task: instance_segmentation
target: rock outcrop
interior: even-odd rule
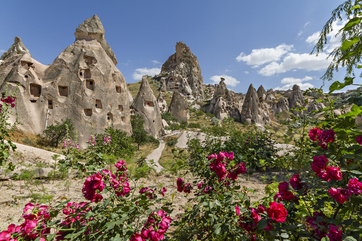
[[[169,91],[178,92],[185,96],[201,101],[204,99],[203,88],[203,79],[201,73],[201,69],[197,57],[193,55],[190,49],[182,42],[178,42],[176,45],[176,53],[170,56],[166,62],[162,66],[160,75],[167,74],[164,80],[166,84],[166,89]]]
[[[260,85],[257,91],[257,92],[259,99],[260,102],[264,101],[266,99],[266,95],[267,93],[262,85]]]
[[[168,111],[168,108],[167,103],[163,96],[162,92],[160,92],[157,98],[157,102],[160,110],[162,114],[163,113],[164,113]]]
[[[142,115],[145,121],[144,124],[144,128],[146,132],[156,138],[160,137],[162,126],[162,120],[160,111],[157,99],[156,99],[150,86],[147,79],[147,76],[143,76],[139,91],[133,103],[132,107],[135,111],[135,114],[139,114]]]
[[[269,89],[266,94],[265,100],[268,101],[272,101],[276,100],[276,99],[273,89]]]
[[[16,107],[20,120],[24,124],[18,127],[30,132],[41,134],[46,127],[66,119],[70,117],[78,134],[78,142],[85,147],[93,125],[94,133],[103,133],[106,127],[109,126],[131,133],[129,101],[129,95],[126,83],[122,74],[115,66],[116,59],[112,57],[113,51],[109,48],[105,47],[104,28],[96,15],[88,19],[77,28],[75,35],[75,42],[63,51],[59,55],[50,66],[45,66],[32,59],[30,53],[15,54],[8,65],[8,56],[0,66],[0,73],[6,74],[0,89],[2,93],[8,84],[10,90],[14,90],[20,84],[17,99]],[[24,49],[20,39],[16,38],[14,44]],[[8,75],[4,69],[8,68],[13,66]]]
[[[183,121],[187,121],[189,119],[189,115],[188,104],[179,92],[174,92],[169,108],[169,112],[170,112],[172,117],[176,118],[179,122]]]
[[[280,98],[276,104],[274,104],[273,109],[275,114],[281,113],[281,112],[285,111],[289,111],[289,102],[285,97],[281,97],[283,98]]]
[[[301,90],[299,86],[298,85],[294,85],[292,90],[288,99],[289,103],[289,109],[293,109],[299,106],[300,106],[304,107],[304,103],[305,99]],[[293,111],[293,115],[294,114],[298,116],[303,114],[297,111]]]
[[[250,85],[243,104],[241,114],[240,112],[241,117],[241,121],[242,123],[257,124],[266,125],[270,124],[270,112],[268,107],[267,104],[262,104],[259,100],[259,95],[251,83]]]
[[[314,99],[309,103],[308,104],[307,112],[318,111],[318,110],[326,108],[326,107],[322,102],[318,102]]]

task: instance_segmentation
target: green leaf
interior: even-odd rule
[[[343,238],[343,241],[358,241],[353,237],[351,236],[347,236],[344,240]]]
[[[342,83],[338,82],[340,81],[336,81],[329,87],[330,93],[336,90],[339,90],[344,88],[345,86],[353,84],[353,81],[354,77],[345,77],[344,81],[346,82]]]
[[[290,237],[289,236],[287,233],[283,233],[282,232],[281,237],[285,239]]]
[[[362,7],[360,5],[357,5],[353,7],[349,10],[352,11],[352,10]]]
[[[359,42],[359,38],[357,37],[355,37],[351,40],[345,40],[342,44],[341,49],[340,47],[341,51],[345,51],[350,48],[353,44]]]
[[[217,236],[220,232],[221,230],[221,223],[219,223],[215,225],[214,228],[214,232]]]
[[[346,31],[349,31],[350,30],[361,21],[361,18],[357,17],[354,18],[350,20],[349,21],[342,29]]]
[[[262,230],[267,227],[267,222],[268,224],[267,219],[261,219],[257,224],[258,229],[261,230]]]
[[[362,113],[361,108],[354,104],[351,109],[350,112],[347,113],[343,115],[341,115],[342,119],[344,117],[348,117],[348,116],[352,117],[356,117],[357,116],[361,113]]]

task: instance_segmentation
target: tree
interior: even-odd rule
[[[52,145],[56,147],[57,147],[60,142],[64,140],[67,135],[68,134],[70,138],[74,138],[75,134],[74,133],[74,127],[72,121],[68,118],[62,123],[57,122],[59,121],[55,121],[55,124],[53,125],[48,126],[43,132],[47,141]]]
[[[132,137],[134,140],[134,142],[138,144],[138,151],[140,146],[141,145],[147,142],[148,138],[147,137],[147,133],[144,129],[144,121],[143,116],[142,116],[138,114],[136,115],[131,116],[131,123],[133,131],[132,136]]]
[[[338,71],[338,66],[346,67],[345,83],[341,83],[337,81],[332,84],[329,91],[339,90],[348,85],[352,85],[355,77],[354,70],[357,66],[358,69],[362,67],[359,63],[361,62],[362,46],[362,35],[361,31],[362,27],[362,10],[360,4],[362,0],[348,0],[343,3],[333,10],[331,18],[326,23],[321,31],[319,39],[312,52],[317,54],[322,52],[327,43],[327,36],[332,30],[332,23],[338,20],[343,20],[343,14],[347,17],[348,21],[338,34],[341,34],[341,45],[332,51],[329,56],[332,60],[326,72],[321,78],[325,80],[332,80],[334,71]]]

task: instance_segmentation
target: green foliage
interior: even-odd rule
[[[138,147],[138,151],[140,146],[146,143],[147,143],[147,133],[144,129],[144,120],[142,116],[140,115],[133,115],[132,117],[131,115],[132,133],[132,137],[135,143],[137,143]]]
[[[170,112],[165,112],[167,113],[161,113],[161,115],[162,119],[166,120],[166,121],[170,126],[171,121],[174,122],[178,122],[176,118],[175,120],[174,116],[173,118]]]
[[[74,127],[72,122],[71,119],[67,118],[64,122],[61,123],[55,120],[55,124],[49,126],[45,129],[43,133],[44,133],[46,141],[51,145],[57,147],[59,143],[66,139],[67,134],[69,135],[70,139],[73,139],[75,135],[74,131]]]
[[[188,126],[188,128],[201,128],[201,127],[200,123],[189,123]]]
[[[218,125],[219,121],[216,117],[212,117],[211,124],[214,125]]]

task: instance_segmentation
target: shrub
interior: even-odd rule
[[[49,144],[53,146],[58,147],[58,144],[64,140],[68,134],[71,139],[73,139],[75,135],[74,131],[74,127],[72,122],[71,119],[67,118],[64,122],[61,123],[55,120],[55,124],[49,126],[45,129],[43,133],[44,133],[46,140]]]
[[[188,126],[188,128],[201,128],[201,127],[200,123],[189,123]]]

